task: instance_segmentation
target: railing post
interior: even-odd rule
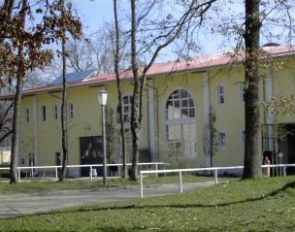
[[[90,172],[89,173],[90,177],[90,181],[92,181],[92,173],[93,175],[92,170],[92,166],[90,166]]]
[[[286,166],[284,166],[283,169],[283,176],[286,177]]]
[[[21,172],[19,166],[17,169],[18,179],[19,184],[21,181]]]
[[[215,184],[218,184],[218,170],[216,169],[214,169],[214,176]]]
[[[58,167],[56,165],[55,170],[55,178],[58,179]]]
[[[140,198],[143,198],[143,175],[141,171],[140,172]]]
[[[183,193],[183,186],[182,173],[183,172],[179,171],[179,183],[180,193]]]
[[[155,163],[156,172],[157,170],[158,172],[158,163]],[[156,177],[158,177],[158,173],[157,171],[156,173]]]
[[[121,176],[122,176],[122,171],[123,167],[122,169],[123,164],[122,162],[122,166],[120,165],[118,165],[118,174],[116,175]]]

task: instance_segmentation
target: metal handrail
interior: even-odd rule
[[[238,169],[242,169],[245,167],[243,166],[231,166],[229,167],[220,167],[200,168],[195,168],[179,169],[175,169],[155,170],[146,170],[140,171],[140,198],[143,198],[143,178],[144,174],[161,174],[174,173],[178,173],[179,175],[179,192],[182,193],[183,191],[183,186],[182,173],[185,172],[209,171],[214,171],[214,183],[218,185],[218,171],[221,170]],[[261,165],[261,168],[268,168],[279,167],[283,168],[283,176],[286,176],[286,168],[289,167],[295,167],[295,164],[278,164],[274,165]]]
[[[61,165],[49,165],[45,166],[20,166],[16,168],[17,170],[18,182],[21,182],[21,170],[31,170],[33,174],[33,170],[40,169],[54,169],[55,171],[55,177],[57,180],[58,176],[58,169],[62,167]],[[96,167],[103,167],[103,164],[86,164],[84,165],[67,165],[66,168],[74,168],[89,167],[90,169],[89,175],[91,182],[93,178],[92,172],[92,169]],[[138,163],[138,166],[150,166],[150,165],[154,166],[155,170],[158,170],[159,166],[163,165],[165,167],[169,165],[168,163],[160,162],[146,162],[142,163]],[[122,163],[119,163],[115,164],[106,164],[106,167],[110,167],[114,166],[121,167],[124,165]],[[0,167],[0,170],[10,170],[10,167]],[[131,163],[126,163],[126,166],[130,166],[133,164]]]

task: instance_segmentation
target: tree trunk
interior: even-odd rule
[[[13,121],[12,123],[13,127],[12,129],[13,131],[11,149],[11,154],[10,175],[10,183],[16,183],[17,181],[17,168],[19,156],[19,112],[21,101],[21,96],[22,86],[25,75],[24,59],[23,55],[24,45],[24,40],[20,38],[19,42],[18,51],[18,56],[17,77],[16,75],[17,80],[15,97],[14,102]],[[24,0],[22,3],[22,8],[19,14],[19,23],[20,29],[25,27],[25,14],[27,2],[28,1]]]
[[[122,147],[122,178],[126,178],[128,174],[127,169],[127,164],[126,166],[127,160],[125,148],[125,137],[124,124],[122,104],[122,94],[120,82],[119,64],[120,60],[120,46],[119,48],[120,40],[120,34],[118,21],[117,8],[117,0],[113,0],[114,8],[114,13],[115,31],[116,37],[115,42],[114,61],[114,67],[116,76],[116,80],[118,96],[118,102],[120,126],[121,145]]]
[[[260,0],[246,0],[245,4],[246,6],[246,11],[245,22],[246,26],[244,38],[245,40],[245,149],[244,168],[243,179],[248,178],[255,178],[261,176],[261,156],[259,152],[260,119],[259,116],[259,72],[258,68],[259,52],[259,36],[261,23],[259,18],[260,14],[259,8]]]
[[[135,181],[137,180],[138,172],[139,149],[139,135],[141,122],[140,113],[140,85],[138,69],[137,55],[136,40],[136,11],[135,0],[131,0],[131,57],[131,61],[133,76],[134,84],[133,91],[133,95],[131,111],[131,123],[132,145],[132,164],[129,175],[129,179]]]
[[[20,61],[19,63],[18,72],[17,76],[17,80],[16,91],[14,101],[13,121],[12,125],[13,125],[12,131],[13,131],[12,137],[11,152],[10,175],[10,183],[16,183],[17,181],[17,168],[19,161],[18,162],[19,156],[19,111],[21,103],[21,97],[22,81],[24,77],[24,75],[23,62],[21,66]],[[19,48],[21,53],[22,49]]]
[[[63,181],[64,180],[67,162],[68,156],[67,136],[67,109],[66,90],[66,76],[65,57],[65,41],[63,41],[62,44],[62,57],[63,55],[62,62],[63,63],[62,66],[63,66],[62,71],[62,87],[62,95],[61,114],[61,125],[62,143],[62,167],[59,174],[59,181]]]
[[[61,115],[61,124],[62,144],[62,167],[59,174],[59,180],[60,182],[64,180],[67,163],[68,158],[68,154],[67,133],[67,106],[66,85],[66,53],[65,42],[66,44],[65,31],[64,27],[62,24],[63,36],[61,40],[62,42],[62,94]],[[64,14],[64,8],[62,11],[62,18]],[[64,7],[64,2],[62,2],[62,7]]]

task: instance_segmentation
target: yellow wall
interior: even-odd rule
[[[97,92],[104,87],[81,86],[76,88],[69,88],[67,94],[68,104],[72,103],[74,108],[74,118],[68,118],[68,134],[69,164],[80,164],[80,137],[97,136],[102,136],[101,121],[101,107],[98,105]],[[55,152],[61,152],[61,138],[60,119],[55,120],[53,116],[53,105],[56,104],[59,106],[58,117],[60,117],[60,107],[61,105],[60,92],[52,93],[45,92],[36,94],[37,103],[38,129],[37,128],[38,138],[38,153],[37,160],[39,165],[55,165]],[[29,153],[34,153],[34,105],[33,96],[23,98],[22,102],[21,117],[21,130],[20,134],[21,140],[20,144],[21,150],[21,158],[26,160],[23,165],[27,165],[28,161]],[[105,88],[109,93],[107,107],[113,109],[113,122],[116,123],[117,96],[115,82],[105,87]],[[142,149],[148,149],[147,133],[142,133],[140,143]],[[124,82],[122,88],[123,96],[132,94],[130,85],[127,84],[130,82]],[[148,126],[147,121],[147,107],[144,107],[143,112],[144,116],[142,126],[143,130],[146,131]],[[46,106],[47,117],[45,123],[41,119],[41,106]],[[28,108],[30,112],[30,123],[25,122],[25,117],[24,112],[25,108]],[[121,157],[121,154],[115,154],[115,157]],[[117,146],[118,142],[114,141],[114,146]],[[146,106],[147,104],[146,99],[145,97],[144,104]],[[118,124],[114,126],[118,129]],[[118,152],[116,148],[114,152]]]
[[[187,160],[186,166],[195,167],[206,167],[206,158],[204,154],[204,130],[206,119],[204,104],[206,100],[204,96],[205,80],[206,74],[209,79],[209,99],[212,112],[215,116],[214,129],[226,133],[226,145],[224,149],[217,149],[213,158],[213,166],[222,166],[243,165],[244,155],[244,145],[242,133],[244,129],[244,105],[241,92],[244,80],[244,70],[242,65],[229,68],[218,68],[202,72],[184,72],[150,78],[145,90],[142,127],[140,138],[140,145],[142,150],[149,152],[151,148],[150,138],[155,139],[157,148],[156,161],[169,161],[169,151],[165,135],[165,107],[167,100],[172,92],[177,89],[185,89],[192,97],[195,104],[195,122],[193,126],[196,133],[195,145],[196,149],[195,158]],[[34,128],[33,118],[34,105],[33,96],[24,97],[22,101],[21,117],[20,144],[21,158],[28,160],[29,153],[34,153],[34,130],[38,131],[38,155],[37,159],[39,165],[55,165],[55,152],[61,152],[60,120],[54,120],[52,110],[54,104],[61,105],[60,93],[52,93],[45,92],[36,94],[37,105],[38,127]],[[109,93],[107,107],[113,111],[113,116],[114,127],[118,130],[116,115],[118,102],[115,81],[102,86],[82,86],[68,89],[68,103],[74,103],[74,119],[68,119],[69,164],[80,164],[80,137],[95,136],[101,136],[101,109],[97,101],[97,91],[104,89]],[[295,82],[294,60],[289,60],[284,62],[281,68],[273,71],[273,92],[274,96],[294,94],[295,90],[294,80]],[[112,144],[117,162],[121,162],[121,150],[117,132]],[[221,105],[217,104],[217,87],[221,83],[225,88],[225,104]],[[294,115],[288,116],[274,115],[274,123],[289,123],[295,121]],[[122,96],[132,95],[132,85],[129,80],[122,82]],[[264,95],[264,83],[267,72],[262,67],[260,83],[260,98],[262,103]],[[47,122],[41,122],[41,105],[47,106]],[[156,113],[154,120],[149,118],[149,112],[152,100],[155,109],[151,109]],[[30,123],[25,122],[24,108],[30,109]],[[151,134],[149,130],[149,123],[155,123],[155,134]],[[261,124],[266,123],[264,110],[261,106]],[[148,99],[150,90],[155,92],[154,99]],[[180,158],[184,154],[175,154]],[[147,156],[141,160],[149,160]]]
[[[241,141],[241,134],[244,129],[244,103],[241,96],[241,89],[243,86],[243,69],[239,67],[235,69],[221,69],[210,71],[210,96],[212,108],[212,112],[215,116],[216,120],[214,124],[214,128],[219,131],[226,133],[226,144],[225,148],[219,149],[216,150],[213,159],[213,166],[225,166],[240,165],[243,161],[243,144]],[[218,102],[218,96],[217,91],[218,85],[223,85],[225,88],[225,103],[221,105]]]

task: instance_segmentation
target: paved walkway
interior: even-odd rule
[[[93,191],[89,190],[73,191],[64,191],[36,194],[29,194],[6,196],[0,196],[0,218],[6,218],[20,216],[25,214],[29,214],[65,208],[90,204],[97,204],[111,202],[121,201],[139,198],[140,191],[138,186],[130,186],[128,187],[110,187]],[[158,196],[179,193],[179,187],[176,185],[153,185],[153,186],[144,186],[144,197]],[[183,191],[190,191],[194,189],[204,188],[213,185],[213,182],[208,182],[204,183],[185,184]]]

